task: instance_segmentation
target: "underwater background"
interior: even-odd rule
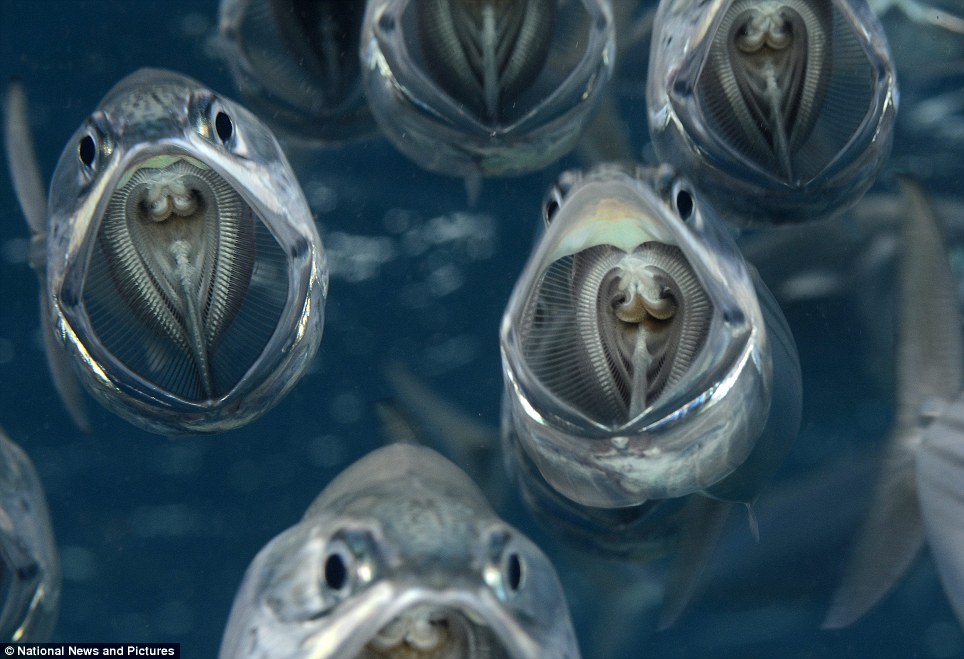
[[[464,183],[420,170],[381,138],[321,152],[292,154],[291,160],[318,222],[332,270],[324,337],[312,369],[281,403],[256,422],[224,435],[168,439],[140,431],[89,400],[93,429],[89,437],[74,429],[49,381],[40,335],[36,277],[27,264],[29,234],[3,164],[0,176],[0,423],[33,460],[46,490],[63,572],[61,611],[53,640],[83,642],[179,642],[184,657],[215,657],[236,589],[251,559],[268,540],[297,521],[324,485],[344,467],[384,442],[372,405],[393,395],[383,369],[399,360],[450,402],[496,432],[502,388],[497,331],[506,302],[536,236],[544,192],[562,169],[587,164],[575,154],[536,175],[485,181],[477,204],[469,206]],[[819,630],[851,541],[867,505],[877,452],[892,422],[893,310],[885,308],[894,275],[863,279],[820,268],[821,241],[840,241],[858,229],[847,216],[835,230],[785,229],[778,238],[813,256],[811,267],[825,278],[802,293],[783,287],[780,262],[758,263],[781,302],[799,348],[804,388],[803,429],[784,467],[757,504],[761,540],[754,541],[743,511],[734,512],[698,595],[683,618],[668,631],[655,631],[665,565],[630,566],[567,550],[510,496],[497,512],[529,535],[554,561],[565,586],[584,657],[947,657],[964,655],[964,635],[947,602],[926,548],[896,590],[849,630]],[[144,65],[176,70],[231,98],[240,98],[216,48],[216,2],[4,0],[0,3],[0,82],[18,77],[26,87],[37,151],[46,181],[70,135],[117,80]],[[902,94],[893,158],[873,191],[892,192],[894,171],[914,171],[934,196],[957,195],[964,186],[964,118],[961,111],[914,112],[919,104],[964,87],[964,36],[915,25],[889,13],[885,19]],[[647,155],[644,98],[646,43],[617,66],[614,90],[636,154]],[[964,215],[947,217],[957,273],[964,256]],[[867,298],[883,302],[879,314],[864,313]],[[847,244],[857,257],[867,243],[855,238]],[[958,0],[942,5],[964,12]]]

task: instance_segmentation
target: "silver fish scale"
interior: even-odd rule
[[[377,505],[376,515],[384,520],[387,533],[400,541],[399,545],[406,555],[423,556],[427,565],[453,555],[453,546],[470,546],[477,533],[472,522],[473,510],[469,507],[441,501],[425,496],[396,502],[382,501]]]
[[[172,80],[162,79],[148,88],[137,88],[117,89],[112,97],[106,100],[103,106],[103,111],[121,133],[138,131],[142,131],[145,136],[165,134],[165,125],[175,124],[182,125],[186,123],[187,115],[185,109],[193,88]]]

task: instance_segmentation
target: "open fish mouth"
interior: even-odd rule
[[[82,305],[93,331],[105,354],[119,362],[136,377],[178,397],[193,402],[220,399],[229,393],[257,360],[281,319],[288,297],[287,258],[284,251],[245,196],[213,167],[187,154],[169,153],[144,158],[128,167],[108,197],[83,274]]]
[[[677,247],[657,242],[646,242],[629,253],[609,245],[597,245],[554,261],[544,273],[523,314],[522,345],[528,368],[552,393],[600,425],[619,427],[632,421],[680,381],[704,345],[712,318],[713,305],[683,253]]]
[[[408,608],[379,630],[355,659],[458,659],[462,658],[483,659],[508,659],[510,655],[490,626],[474,613],[456,608],[426,604],[419,604]]]

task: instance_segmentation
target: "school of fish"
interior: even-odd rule
[[[484,190],[546,169],[575,150],[584,165],[559,172],[529,223],[536,239],[484,349],[502,358],[501,420],[488,427],[423,384],[404,354],[383,373],[393,400],[377,405],[383,443],[326,483],[303,517],[266,543],[242,576],[221,642],[220,659],[623,657],[579,635],[580,584],[608,571],[646,572],[658,596],[641,595],[628,584],[592,592],[600,626],[610,611],[660,629],[672,628],[702,591],[738,577],[719,568],[718,554],[748,538],[766,547],[767,492],[805,425],[807,351],[796,343],[788,305],[866,290],[890,276],[894,282],[865,297],[853,320],[893,368],[893,427],[866,461],[870,503],[848,527],[847,549],[821,624],[826,630],[852,626],[888,596],[927,545],[956,620],[964,627],[964,355],[954,217],[962,208],[928,194],[929,180],[903,161],[899,118],[924,106],[915,86],[901,101],[899,52],[892,51],[881,17],[900,12],[907,25],[964,41],[964,19],[913,0],[659,0],[445,0],[221,0],[213,40],[244,104],[180,72],[142,67],[117,82],[72,133],[47,186],[31,135],[30,78],[8,84],[3,110],[7,166],[30,235],[29,264],[39,280],[41,334],[50,377],[78,433],[93,431],[86,397],[139,429],[185,442],[251,425],[300,386],[322,345],[331,272],[301,167],[314,153],[386,140],[421,169],[463,180],[469,207]],[[16,642],[54,638],[62,576],[40,479],[25,453],[0,433],[0,555],[6,586],[0,593],[0,638]],[[538,523],[532,539],[504,520],[521,516]],[[650,137],[644,149],[627,140],[627,125]],[[657,602],[625,612],[632,596]],[[897,191],[881,201],[873,186]],[[619,63],[644,60],[628,74]],[[879,320],[891,313],[897,333]]]

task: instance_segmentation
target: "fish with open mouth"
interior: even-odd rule
[[[711,0],[666,0],[659,5],[654,25],[647,91],[649,130],[657,156],[686,174],[735,225],[772,225],[831,217],[854,205],[872,184],[890,152],[898,103],[896,78],[886,36],[876,15],[864,0]]]
[[[372,452],[342,472],[322,492],[299,523],[272,539],[257,555],[246,574],[234,602],[219,654],[222,659],[339,658],[436,658],[577,659],[580,655],[560,582],[549,560],[533,543],[494,514],[476,485],[459,468],[430,449],[411,444],[394,444]]]
[[[802,378],[795,343],[779,307],[753,268],[745,263],[721,219],[689,181],[667,166],[651,168],[606,164],[585,172],[566,172],[547,196],[544,208],[545,230],[517,282],[504,313],[500,332],[505,390],[502,409],[503,450],[526,501],[548,525],[610,554],[639,557],[664,554],[668,541],[675,542],[682,567],[667,590],[679,599],[665,606],[664,623],[672,622],[686,601],[732,501],[750,505],[785,456],[800,426]]]
[[[506,399],[505,424],[553,487],[580,505],[617,508],[704,491],[725,500],[751,501],[749,481],[745,492],[738,494],[739,469],[761,444],[781,455],[796,433],[800,406],[799,366],[793,337],[771,294],[740,255],[718,216],[689,182],[668,167],[650,168],[603,165],[587,172],[565,172],[545,201],[546,230],[518,280],[502,320],[501,337]]]
[[[270,131],[246,109],[178,73],[144,68],[119,81],[68,142],[51,181],[48,204],[45,200],[27,126],[25,97],[18,85],[11,88],[7,103],[7,155],[19,197],[33,234],[32,264],[41,280],[41,304],[47,357],[58,388],[79,426],[88,425],[82,399],[70,369],[96,399],[131,423],[164,434],[217,432],[239,427],[260,416],[294,386],[316,352],[321,339],[328,275],[324,249],[304,196],[281,149]]]
[[[288,142],[298,145],[330,145],[367,137],[377,132],[362,86],[359,40],[366,2],[362,0],[221,0],[219,11],[219,41],[225,62],[246,102]]]
[[[601,99],[614,64],[615,34],[610,3],[597,0],[454,0],[450,2],[427,2],[408,0],[374,0],[368,3],[361,38],[363,79],[371,110],[385,135],[403,153],[424,168],[449,175],[469,177],[521,175],[545,167],[572,149]]]

